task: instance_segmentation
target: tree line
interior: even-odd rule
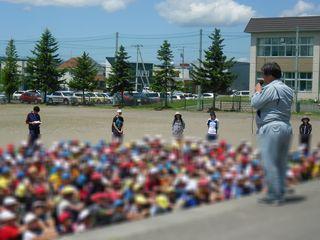
[[[22,83],[26,88],[31,89],[41,90],[44,96],[44,102],[48,93],[59,90],[64,81],[61,77],[63,76],[66,70],[59,67],[63,62],[58,53],[59,45],[56,39],[47,28],[36,43],[34,48],[31,52],[31,56],[27,58],[27,65],[23,76],[18,70],[18,55],[13,38],[8,42],[3,71],[2,69],[0,82],[3,86],[4,91],[8,97],[9,103],[13,93],[18,90]],[[201,87],[202,92],[211,92],[215,96],[226,91],[230,86],[235,77],[229,70],[235,63],[233,58],[227,59],[223,51],[223,39],[219,29],[215,29],[213,33],[209,36],[211,43],[208,49],[204,51],[205,55],[204,60],[199,60],[199,65],[192,64],[191,76],[194,84]],[[167,93],[179,90],[183,90],[183,83],[175,80],[179,73],[175,69],[173,64],[174,56],[169,42],[165,40],[157,52],[157,58],[159,62],[154,71],[154,79],[150,87],[153,91],[160,92],[165,101],[165,107],[168,107],[167,97]],[[130,66],[128,53],[122,45],[116,53],[115,60],[111,67],[111,72],[106,80],[108,90],[113,94],[120,93],[123,99],[123,92],[133,90],[133,85],[131,81],[134,75]],[[70,69],[72,79],[68,84],[71,89],[84,92],[93,90],[97,88],[96,76],[98,71],[95,63],[87,52],[83,52],[82,56],[77,58],[76,68]],[[213,105],[215,100],[214,96]]]

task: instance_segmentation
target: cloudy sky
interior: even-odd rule
[[[241,60],[249,59],[249,35],[242,32],[251,17],[299,16],[314,15],[320,14],[320,1],[316,0],[181,0],[0,0],[0,55],[4,55],[6,41],[11,38],[15,39],[19,55],[23,57],[30,55],[30,51],[44,29],[48,27],[59,41],[60,47],[60,54],[63,59],[67,59],[72,56],[78,56],[81,52],[86,51],[99,62],[103,62],[106,56],[113,56],[115,49],[115,33],[119,31],[120,41],[127,49],[134,62],[135,58],[135,50],[133,45],[143,44],[142,53],[145,61],[156,62],[156,52],[163,40],[167,39],[172,44],[172,48],[175,55],[175,62],[180,62],[181,51],[184,47],[186,63],[197,59],[199,44],[199,31],[202,27],[204,34],[204,47],[208,47],[209,41],[207,36],[216,27],[220,28],[225,39],[225,51],[228,56]]]

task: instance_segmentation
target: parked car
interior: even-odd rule
[[[106,103],[112,103],[113,101],[113,96],[112,98],[111,94],[107,93],[100,93],[103,94],[106,100]]]
[[[213,98],[214,96],[214,94],[212,93],[203,93],[202,96],[204,98]]]
[[[250,95],[250,91],[249,90],[246,90],[242,91],[238,91],[234,92],[231,96],[249,96]]]
[[[151,103],[155,103],[160,102],[161,98],[160,100],[160,94],[155,92],[147,92],[145,93],[144,93]]]
[[[78,92],[74,93],[74,95],[77,99],[79,103],[83,103],[83,93],[81,92]],[[85,100],[86,104],[91,103],[93,103],[93,100],[87,92],[85,92],[84,95]]]
[[[103,98],[99,97],[94,93],[90,92],[85,92],[85,94],[89,97],[89,101],[93,103],[101,103],[103,100]]]
[[[36,93],[40,95],[41,95],[41,91],[39,90],[27,90],[24,92],[31,92]]]
[[[35,92],[27,92],[23,93],[20,97],[20,99],[19,99],[21,103],[36,103],[38,104],[42,102],[42,96]]]
[[[194,97],[195,99],[194,94],[190,93],[185,93],[184,95],[185,99],[190,100],[190,99],[194,99]]]
[[[0,103],[3,104],[7,103],[7,98],[5,94],[4,93],[0,93]]]
[[[95,97],[97,105],[98,104],[102,104],[106,102],[105,96],[102,94],[98,92],[94,92],[92,93]]]
[[[183,100],[185,97],[183,93],[177,93],[179,94],[175,93],[171,96],[172,101],[173,100]]]
[[[126,92],[123,95],[123,101],[125,105],[134,105],[136,101],[134,97],[130,93]],[[113,104],[117,105],[120,104],[121,104],[122,98],[121,93],[117,93],[113,95]]]
[[[15,100],[19,100],[21,95],[26,91],[15,91],[12,96],[12,99]]]
[[[73,92],[69,91],[57,91],[47,96],[47,101],[49,104],[53,104],[60,103],[67,105],[71,104],[74,105],[78,103],[78,99],[73,94]]]

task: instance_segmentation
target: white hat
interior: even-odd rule
[[[81,211],[78,217],[78,220],[81,221],[85,219],[90,215],[90,211],[87,209],[85,209]]]
[[[122,111],[123,110],[119,109],[118,108],[117,113],[122,113]]]
[[[175,115],[181,115],[181,113],[180,112],[176,112]]]
[[[37,218],[36,215],[32,213],[28,213],[24,218],[24,222],[25,224],[29,224],[34,221],[38,219]]]
[[[3,205],[6,206],[13,206],[11,205],[17,204],[17,200],[13,197],[7,196],[9,197],[5,197],[5,199],[3,201]]]
[[[2,222],[11,220],[15,219],[16,215],[15,217],[15,214],[10,211],[6,210],[4,210],[0,212],[0,222]]]

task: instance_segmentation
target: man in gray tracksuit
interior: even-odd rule
[[[290,123],[291,111],[291,107],[294,93],[292,89],[279,80],[282,74],[280,67],[277,63],[267,63],[262,68],[264,82],[256,85],[255,93],[252,97],[251,104],[257,111],[257,117],[256,117],[258,140],[260,147],[262,163],[263,163],[265,171],[265,180],[268,190],[266,197],[259,200],[259,202],[269,204],[275,203],[280,205],[284,200],[286,175],[287,167],[287,159],[292,133],[292,128]],[[262,84],[266,84],[263,88]]]

